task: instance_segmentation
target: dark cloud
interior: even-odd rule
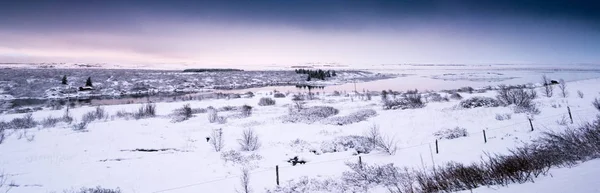
[[[28,0],[26,1],[3,1],[0,5],[0,27],[17,29],[80,30],[119,30],[134,29],[143,21],[161,19],[170,19],[203,22],[212,22],[238,24],[273,24],[312,29],[347,29],[375,26],[385,26],[400,27],[411,24],[403,22],[407,20],[427,22],[431,21],[476,20],[481,21],[500,18],[542,20],[557,20],[576,21],[595,28],[600,26],[600,5],[594,1],[576,0],[572,1],[564,0],[505,0],[501,1],[483,0],[398,0],[383,1],[343,0],[302,0],[218,1],[174,0],[169,1],[149,0],[131,0],[127,1],[105,0],[57,0],[53,1],[39,0]]]

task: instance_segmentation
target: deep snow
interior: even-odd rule
[[[223,128],[226,145],[223,151],[239,149],[237,141],[245,127],[256,129],[263,146],[255,152],[242,152],[243,156],[258,153],[263,159],[249,162],[247,166],[251,168],[251,186],[257,193],[275,187],[275,165],[279,166],[281,184],[300,177],[321,178],[336,177],[348,169],[344,162],[355,162],[359,157],[348,151],[315,155],[308,150],[321,148],[322,143],[340,136],[361,135],[373,124],[377,124],[383,133],[398,140],[399,151],[393,156],[379,151],[361,155],[364,163],[393,163],[398,166],[419,167],[439,165],[449,161],[466,162],[478,161],[484,152],[505,153],[507,149],[536,138],[544,131],[557,131],[593,120],[598,113],[591,105],[591,101],[599,94],[600,78],[567,83],[570,96],[563,98],[558,95],[558,88],[552,98],[539,97],[536,101],[542,113],[533,117],[535,131],[531,131],[526,114],[516,114],[508,107],[461,109],[454,108],[459,101],[428,103],[423,109],[395,110],[382,110],[380,99],[375,95],[371,101],[361,100],[355,96],[318,96],[319,100],[307,101],[306,106],[331,106],[340,110],[339,117],[364,109],[374,109],[378,115],[365,121],[343,126],[330,125],[317,122],[312,124],[298,123],[282,123],[281,116],[288,114],[289,106],[293,104],[291,97],[275,98],[276,106],[257,106],[258,100],[270,92],[258,92],[254,98],[227,99],[165,103],[157,103],[158,117],[138,120],[110,119],[91,123],[85,132],[73,131],[71,126],[60,124],[52,128],[29,129],[28,134],[35,137],[32,142],[18,137],[22,131],[14,131],[0,146],[0,167],[18,187],[12,189],[10,193],[49,192],[72,188],[101,186],[112,188],[118,187],[125,192],[234,192],[239,185],[240,164],[223,161],[220,152],[215,152],[205,140],[215,128]],[[596,192],[592,184],[583,184],[597,178],[598,161],[591,161],[572,168],[551,169],[552,176],[543,177],[534,183],[499,187],[479,188],[473,192],[564,192],[570,187],[583,187],[575,192]],[[194,108],[250,105],[254,107],[252,116],[248,118],[229,118],[225,124],[209,123],[206,114],[197,114],[189,120],[178,123],[171,122],[170,113],[188,103]],[[458,127],[466,128],[470,137],[439,141],[439,155],[434,152],[435,131]],[[51,116],[60,117],[65,110],[45,110],[32,113],[36,121]],[[140,104],[104,106],[111,115],[120,110],[135,111]],[[574,123],[563,126],[556,122],[567,115],[567,105],[572,108]],[[84,113],[92,111],[95,107],[81,107],[70,110],[78,121]],[[304,158],[309,163],[293,166],[285,161],[294,156]],[[161,152],[138,152],[126,151],[139,148],[154,149],[170,148],[175,149]],[[494,90],[486,93],[462,94],[465,99],[474,96],[496,96]],[[495,119],[496,114],[512,113],[512,119],[500,121]],[[9,114],[0,116],[0,121],[9,121],[24,114]],[[484,143],[482,133],[485,128],[489,143]],[[585,98],[577,98],[578,89],[584,93]],[[238,112],[220,112],[220,115],[233,115]],[[545,187],[552,185],[560,188]]]

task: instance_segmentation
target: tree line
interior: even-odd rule
[[[325,80],[325,79],[330,77],[337,76],[336,72],[332,70],[331,71],[329,70],[325,71],[320,69],[318,70],[297,69],[294,71],[298,74],[308,74],[307,81],[311,81],[312,79],[316,79]]]

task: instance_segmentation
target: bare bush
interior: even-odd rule
[[[372,144],[372,140],[371,140],[365,136],[349,135],[351,136],[341,136],[337,137],[330,141],[325,141],[321,143],[320,152],[325,153],[342,152],[347,151],[351,149],[355,150],[357,154],[366,154],[371,152],[376,147]]]
[[[544,93],[543,91],[544,96],[548,97],[552,97],[553,93],[553,84],[551,80],[545,75],[543,75],[542,78],[542,83],[544,87]]]
[[[55,127],[57,123],[61,122],[62,120],[63,122],[63,118],[56,118],[49,116],[50,117],[46,117],[44,120],[43,119],[41,123],[44,128],[48,128]]]
[[[364,189],[358,188],[351,186],[346,183],[330,178],[325,179],[317,178],[313,178],[309,179],[306,175],[298,178],[291,180],[279,186],[272,190],[267,190],[266,193],[294,193],[317,192],[339,193],[356,192],[365,192]]]
[[[415,94],[414,95],[411,91],[408,95],[407,93],[406,96],[402,98],[393,100],[388,100],[384,101],[384,109],[403,109],[401,110],[408,109],[413,109],[425,107],[425,103],[421,100],[421,95],[417,93]],[[416,89],[415,91],[412,92],[416,92]]]
[[[97,106],[94,111],[91,111],[83,115],[81,121],[89,123],[98,120],[100,120],[108,118],[108,114],[105,111],[103,107]]]
[[[238,144],[240,145],[240,149],[243,151],[254,151],[260,148],[261,145],[261,141],[260,143],[259,138],[255,131],[253,129],[249,128],[249,129],[244,130],[240,139],[238,139]]]
[[[119,188],[115,189],[109,189],[98,186],[99,187],[91,188],[82,188],[78,190],[66,190],[62,192],[64,193],[121,193],[121,191]]]
[[[481,97],[477,96],[461,101],[458,105],[459,107],[466,108],[488,107],[496,107],[500,106],[500,102],[497,100],[493,98],[487,97]]]
[[[324,124],[339,125],[341,126],[355,123],[367,120],[368,118],[373,117],[377,115],[377,111],[370,109],[363,109],[345,116],[331,117],[322,121]]]
[[[584,98],[584,93],[582,91],[578,90],[577,93],[579,98]]]
[[[346,186],[354,187],[353,189],[359,189],[365,192],[369,192],[368,189],[375,186],[382,185],[392,193],[412,192],[412,186],[408,185],[412,183],[411,178],[409,173],[391,164],[379,165],[371,165],[363,163],[357,163],[347,162],[346,164],[351,170],[343,173],[342,180]]]
[[[395,154],[398,148],[397,147],[397,141],[394,137],[384,136],[381,133],[378,126],[376,125],[372,125],[366,133],[365,136],[371,145],[371,146],[379,149],[391,155]]]
[[[463,137],[467,137],[468,135],[468,133],[466,129],[464,128],[456,127],[452,129],[446,129],[438,131],[433,134],[437,139],[453,139]]]
[[[252,107],[248,105],[243,105],[241,108],[241,115],[244,117],[250,117],[252,114]]]
[[[247,168],[243,168],[242,170],[242,174],[240,177],[240,184],[241,190],[236,190],[237,193],[251,193],[252,191],[250,187],[250,174],[248,169]]]
[[[503,186],[513,183],[533,182],[536,177],[547,175],[550,168],[555,167],[572,166],[581,162],[600,157],[600,117],[596,122],[584,125],[576,129],[568,129],[561,133],[547,132],[540,138],[529,144],[509,150],[508,154],[503,155],[495,154],[486,154],[480,162],[466,164],[451,162],[443,166],[439,166],[432,170],[414,170],[410,172],[406,169],[402,170],[391,165],[375,166],[353,163],[347,164],[353,172],[346,172],[343,178],[347,181],[346,185],[362,186],[366,190],[369,186],[380,185],[386,186],[390,192],[450,192],[470,190],[483,186],[498,185]]]
[[[78,131],[82,131],[86,130],[89,123],[90,122],[82,121],[78,123],[77,123],[73,125],[72,124],[73,130]]]
[[[223,132],[222,129],[215,129],[211,134],[210,143],[213,148],[216,152],[220,152],[224,146]]]
[[[426,99],[430,102],[448,102],[449,100],[449,98],[447,97],[443,97],[438,93],[430,93],[428,97]]]
[[[230,151],[225,151],[221,153],[221,159],[222,159],[226,162],[231,162],[235,164],[246,165],[251,162],[261,160],[263,157],[258,154],[252,153],[254,154],[246,155],[246,156],[237,151],[233,150],[228,150]]]
[[[501,121],[506,120],[510,120],[512,116],[511,114],[507,113],[505,114],[496,114],[495,119]]]
[[[258,105],[261,106],[268,106],[275,105],[276,101],[272,99],[267,97],[264,97],[260,99]]]
[[[156,105],[152,103],[146,103],[148,104],[143,104],[133,116],[134,116],[135,119],[140,119],[154,117],[156,116]]]
[[[600,100],[597,98],[596,97],[592,103],[595,108],[599,111],[600,111]]]
[[[309,123],[309,124],[329,117],[335,115],[339,113],[339,110],[336,109],[332,107],[326,106],[313,106],[315,107],[304,108],[297,111],[293,110],[289,111],[289,115],[283,116],[282,118],[283,122],[290,122],[294,123],[299,122]]]
[[[558,87],[560,91],[561,97],[566,98],[568,95],[568,91],[566,90],[567,86],[565,81],[562,79],[560,79],[559,82]]]
[[[65,111],[62,117],[63,121],[68,124],[71,124],[73,120],[73,118],[70,114],[69,108],[68,106],[65,110]]]
[[[34,120],[32,116],[32,113],[27,113],[21,118],[15,118],[9,122],[9,128],[12,129],[27,129],[31,128],[36,127],[39,123]]]
[[[175,122],[181,122],[187,120],[193,116],[193,110],[190,105],[191,104],[186,104],[182,107],[183,108],[175,109],[173,113],[173,117],[172,121]]]

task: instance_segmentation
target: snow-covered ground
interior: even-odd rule
[[[540,96],[535,102],[542,112],[532,118],[535,131],[531,131],[527,114],[515,114],[510,107],[495,107],[466,109],[454,108],[460,100],[451,100],[447,102],[430,102],[422,109],[392,110],[383,110],[379,97],[373,96],[373,100],[363,100],[351,94],[347,96],[326,96],[321,93],[318,100],[306,101],[305,107],[318,106],[330,106],[339,110],[338,116],[344,116],[361,110],[374,109],[378,115],[360,122],[342,126],[326,124],[323,120],[312,123],[283,123],[282,118],[295,105],[290,94],[285,98],[275,98],[275,106],[257,106],[260,97],[273,97],[270,91],[256,92],[253,98],[226,99],[165,103],[156,103],[157,117],[137,120],[132,119],[112,118],[90,123],[86,131],[74,131],[72,126],[63,123],[51,128],[38,128],[25,131],[11,131],[0,147],[0,168],[17,187],[11,188],[11,193],[50,192],[72,188],[101,186],[111,188],[119,187],[123,192],[141,192],[145,193],[164,192],[235,192],[239,187],[239,177],[242,167],[250,168],[252,188],[257,192],[276,187],[275,166],[279,166],[279,179],[281,183],[304,176],[320,179],[339,177],[348,168],[344,162],[358,162],[358,157],[353,150],[324,153],[330,142],[338,137],[353,135],[362,135],[374,124],[378,126],[383,134],[398,140],[399,150],[392,156],[378,150],[361,156],[362,162],[370,164],[393,163],[397,166],[420,167],[438,165],[451,161],[468,163],[479,160],[484,153],[505,153],[511,148],[536,138],[544,131],[558,131],[592,121],[598,113],[590,104],[600,91],[600,79],[590,79],[567,83],[570,95],[566,98],[559,97],[557,88],[552,98]],[[541,187],[549,184],[595,182],[599,161],[591,161],[572,168],[551,169],[552,177],[546,176],[531,184],[511,185],[507,187],[486,187],[473,190],[477,192],[565,192],[573,183],[560,188]],[[219,115],[229,117],[225,124],[209,123],[208,113],[198,114],[186,121],[174,123],[169,115],[175,110],[188,103],[194,108],[252,105],[253,109],[252,116],[245,118],[238,116],[238,111],[220,112]],[[253,152],[240,152],[243,157],[257,154],[243,165],[222,159],[222,152],[239,149],[238,140],[246,128],[253,128],[259,135],[262,147]],[[439,154],[435,154],[435,132],[456,127],[464,128],[470,133],[468,137],[439,141]],[[216,152],[206,140],[213,130],[223,128],[225,147],[221,152]],[[109,114],[114,115],[121,110],[136,111],[140,104],[103,106]],[[49,116],[61,117],[65,110],[44,110],[33,113],[33,118],[40,121]],[[69,111],[79,121],[84,113],[93,111],[95,107],[79,107]],[[474,96],[496,96],[495,90],[484,93],[461,93],[465,99]],[[286,161],[296,155],[308,162],[294,166]],[[561,125],[562,119],[568,119],[567,106],[571,108],[574,124]],[[5,114],[0,117],[0,121],[9,121],[24,114]],[[511,118],[507,120],[496,120],[497,114],[510,114]],[[165,151],[151,152],[130,151],[137,149],[165,149]],[[594,187],[584,187],[576,192],[598,192]],[[488,142],[483,141],[482,130],[486,130]],[[578,98],[577,91],[583,92],[584,98]],[[588,181],[573,181],[573,179],[583,179]],[[372,189],[376,192],[386,190]]]

